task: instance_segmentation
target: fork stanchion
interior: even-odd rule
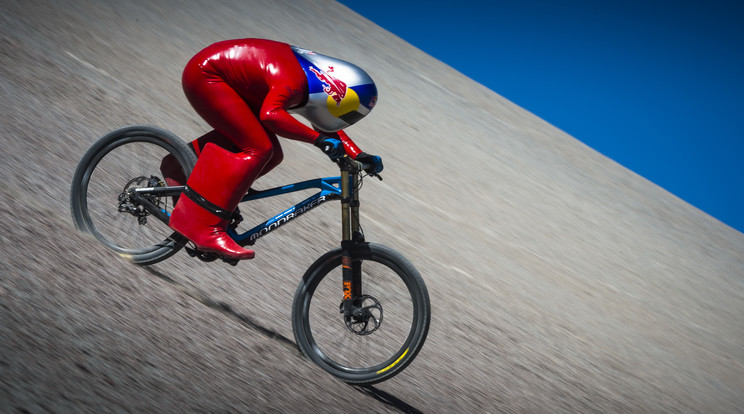
[[[339,163],[341,171],[341,197],[342,219],[342,241],[341,245],[342,249],[342,272],[343,306],[343,313],[346,320],[352,316],[353,310],[352,282],[353,276],[351,258],[352,243],[351,238],[351,213],[350,211],[351,197],[350,167],[348,163],[341,161]]]

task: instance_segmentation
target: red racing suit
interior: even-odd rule
[[[207,47],[195,55],[186,65],[183,73],[182,82],[185,94],[194,109],[215,130],[192,143],[198,156],[206,142],[213,142],[235,152],[243,152],[266,161],[259,175],[264,174],[280,163],[283,156],[277,136],[312,143],[322,134],[296,119],[287,111],[292,108],[301,107],[306,103],[308,94],[307,78],[289,44],[263,39],[239,39],[218,42]],[[321,133],[341,140],[348,155],[354,158],[363,151],[342,131]]]

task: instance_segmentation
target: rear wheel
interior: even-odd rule
[[[196,156],[180,138],[169,132],[152,126],[130,126],[113,131],[100,139],[85,153],[75,172],[71,188],[71,211],[76,228],[91,234],[107,247],[141,265],[156,263],[172,255],[185,245],[186,239],[174,232],[165,222],[150,214],[135,201],[129,199],[128,192],[134,188],[166,186],[165,181],[160,169],[162,160],[170,154],[175,161],[176,169],[180,168],[184,177],[188,177],[196,161]],[[150,195],[147,199],[169,216],[174,206],[173,197]]]
[[[305,355],[328,372],[346,382],[358,385],[373,384],[387,379],[401,372],[416,356],[423,345],[427,335],[430,321],[430,306],[428,292],[423,280],[413,265],[399,253],[384,246],[371,243],[353,249],[354,266],[360,266],[362,275],[362,295],[355,298],[354,315],[345,319],[341,306],[343,296],[342,281],[341,248],[332,250],[320,258],[309,268],[296,292],[293,307],[293,330],[298,346]]]

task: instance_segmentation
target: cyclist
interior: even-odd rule
[[[169,185],[181,185],[186,181],[184,193],[178,200],[170,218],[170,227],[193,242],[200,251],[214,253],[226,259],[249,259],[254,257],[254,251],[242,248],[227,235],[226,228],[233,212],[256,178],[267,173],[282,161],[283,155],[277,136],[312,143],[333,159],[347,155],[357,160],[374,166],[377,173],[383,169],[380,157],[364,153],[342,129],[357,122],[371,111],[377,100],[376,86],[367,73],[353,64],[284,43],[261,39],[238,39],[215,43],[196,54],[186,65],[182,79],[183,89],[193,108],[214,130],[190,143],[198,158],[187,182],[171,155],[163,160],[161,169]],[[298,114],[310,122],[312,129],[290,115]]]

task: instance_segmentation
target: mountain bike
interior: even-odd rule
[[[251,245],[264,236],[329,201],[339,200],[341,204],[342,239],[340,245],[314,261],[303,275],[295,294],[291,310],[294,336],[298,347],[305,356],[334,376],[350,384],[367,385],[386,380],[399,373],[412,362],[424,344],[430,323],[430,301],[425,283],[416,268],[398,252],[382,245],[365,241],[359,215],[360,201],[359,195],[363,178],[372,174],[370,167],[346,157],[336,160],[341,176],[314,179],[265,190],[249,190],[240,203],[307,190],[316,190],[314,194],[245,232],[239,233],[234,223],[226,231],[241,246]],[[189,247],[189,241],[168,227],[170,213],[184,186],[168,186],[159,169],[161,160],[169,154],[175,158],[187,177],[197,160],[194,153],[183,140],[168,131],[152,126],[137,125],[118,129],[102,137],[86,152],[75,171],[71,188],[71,211],[76,228],[93,236],[110,249],[139,265],[150,265],[166,259],[183,248],[192,256],[205,261],[218,260],[217,256]]]

